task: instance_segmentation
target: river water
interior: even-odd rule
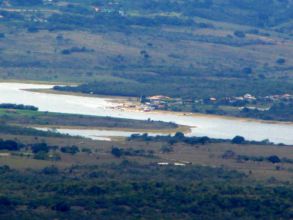
[[[196,136],[208,136],[214,138],[225,138],[230,139],[237,135],[243,136],[249,140],[255,140],[259,141],[267,139],[275,143],[293,144],[293,124],[278,122],[274,123],[252,120],[229,118],[217,116],[201,115],[187,115],[164,112],[143,112],[123,111],[114,108],[117,104],[111,102],[111,98],[89,97],[31,92],[23,89],[47,89],[52,88],[52,85],[31,84],[21,83],[0,83],[0,103],[10,103],[32,105],[38,107],[40,111],[44,111],[79,114],[101,116],[107,116],[132,119],[150,120],[159,120],[167,122],[174,122],[178,124],[191,126],[193,127],[189,135]],[[82,130],[65,130],[59,129],[60,132],[88,137],[96,139],[114,136],[129,136],[130,132],[116,131]]]

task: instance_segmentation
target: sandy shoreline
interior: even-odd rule
[[[196,117],[207,118],[212,119],[210,118],[221,119],[226,119],[240,121],[252,122],[256,122],[268,124],[278,124],[293,125],[293,122],[280,121],[266,120],[257,119],[249,118],[244,118],[232,116],[207,114],[200,113],[184,112],[162,111],[164,110],[154,110],[147,113],[154,114],[159,114],[166,113],[171,114],[177,116],[187,116]],[[56,94],[74,96],[89,97],[104,98],[113,103],[129,105],[138,104],[137,98],[133,97],[113,96],[100,95],[88,94],[81,93],[69,92],[58,91],[50,89],[27,89],[26,91],[36,92],[41,93]],[[123,107],[123,111],[136,112],[141,112],[143,111],[135,110],[137,109]]]

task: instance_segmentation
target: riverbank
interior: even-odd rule
[[[261,141],[267,139],[275,143],[293,144],[293,127],[291,123],[277,122],[268,123],[268,121],[262,121],[247,119],[241,119],[232,117],[186,113],[156,111],[152,112],[138,111],[131,108],[121,109],[124,103],[116,103],[108,98],[97,97],[77,96],[74,94],[59,94],[31,92],[27,90],[36,89],[50,89],[53,85],[39,85],[15,83],[0,83],[0,103],[11,103],[29,105],[33,105],[39,108],[40,111],[45,111],[59,113],[76,114],[86,116],[98,116],[112,118],[116,118],[140,120],[162,121],[167,123],[171,122],[180,125],[189,126],[191,130],[188,136],[207,136],[213,138],[231,139],[238,135],[242,136],[249,140]],[[99,136],[99,130],[85,134]],[[122,101],[128,102],[127,98]],[[116,102],[122,100],[118,98]]]
[[[114,96],[98,95],[92,94],[88,94],[77,92],[73,92],[61,91],[50,89],[25,89],[25,91],[30,91],[32,92],[43,93],[61,95],[75,96],[84,97],[103,98],[111,102],[116,104],[120,104],[119,106],[113,107],[115,108],[122,111],[137,112],[142,112],[144,111],[132,106],[137,106],[137,108],[140,104],[140,103],[136,97]],[[202,113],[182,112],[171,111],[157,110],[153,110],[148,112],[148,113],[159,114],[165,113],[170,114],[172,114],[176,116],[190,116],[197,117],[208,118],[212,119],[213,118],[217,119],[218,118],[241,121],[255,122],[259,122],[269,124],[284,124],[293,125],[293,122],[278,121],[272,120],[266,120],[251,118],[247,118],[232,116],[225,115],[207,114]]]
[[[157,121],[146,121],[127,119],[105,117],[91,116],[68,114],[56,113],[33,111],[29,110],[9,109],[0,109],[0,116],[3,122],[7,124],[19,126],[40,127],[44,128],[59,129],[69,129],[92,130],[106,130],[110,131],[113,130],[117,131],[118,130],[132,132],[160,133],[166,134],[179,132],[188,133],[190,132],[190,127],[186,126],[180,126],[173,123],[169,123]]]
[[[60,129],[78,130],[85,131],[119,131],[124,132],[141,133],[145,133],[154,134],[158,133],[163,134],[174,134],[177,132],[181,132],[185,134],[187,134],[191,132],[191,128],[187,126],[178,126],[178,128],[174,129],[134,129],[122,127],[117,127],[113,128],[107,127],[98,127],[78,126],[64,126],[60,125],[56,126],[52,125],[46,125],[32,124],[28,126],[33,128],[37,127],[38,128],[44,128],[51,129],[52,131],[55,129],[59,130]],[[18,124],[12,124],[10,125],[21,126]]]
[[[79,84],[71,82],[52,81],[45,81],[29,80],[24,80],[8,79],[0,79],[0,83],[11,83],[26,84],[43,85],[51,85],[53,86],[58,85],[62,85],[75,86],[79,85]]]

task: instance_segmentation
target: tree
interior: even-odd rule
[[[59,173],[59,169],[58,168],[54,166],[49,166],[51,167],[45,167],[42,171],[43,174],[50,175],[54,175]]]
[[[286,60],[284,58],[280,58],[276,60],[276,63],[280,65],[285,64]]]
[[[51,208],[54,210],[62,212],[66,212],[70,211],[70,205],[65,202],[60,202],[58,203],[54,206]]]
[[[16,151],[20,149],[20,147],[18,143],[14,141],[10,140],[8,140],[4,141],[0,140],[0,150],[3,150]]]
[[[232,139],[232,143],[235,144],[244,144],[245,142],[245,138],[241,136],[236,136]]]
[[[275,155],[271,155],[273,156],[268,157],[268,161],[272,163],[280,163],[281,161],[279,157]]]
[[[185,138],[185,137],[184,133],[180,132],[177,132],[174,137],[175,138],[179,140],[181,140]]]
[[[79,152],[79,148],[78,147],[73,145],[74,146],[68,147],[63,147],[60,149],[62,153],[68,153],[73,155]]]
[[[172,150],[174,150],[172,146],[168,146],[164,145],[165,146],[162,146],[160,150],[161,150],[162,153],[170,153],[174,151]]]
[[[244,68],[243,68],[242,72],[245,74],[252,74],[252,68],[250,67],[246,67]]]
[[[48,153],[43,151],[41,151],[37,152],[34,156],[34,159],[39,160],[48,160],[49,158]]]
[[[123,155],[123,150],[117,147],[112,147],[111,153],[113,154],[111,155],[115,155],[114,156],[119,158],[120,157]]]
[[[235,31],[234,34],[235,36],[241,38],[245,38],[246,35],[245,34],[243,31]]]
[[[49,148],[47,144],[45,143],[38,143],[40,144],[35,144],[31,146],[31,148],[33,152],[33,153],[38,154],[36,153],[43,152],[47,153],[49,152]]]

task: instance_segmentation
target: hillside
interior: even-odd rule
[[[113,2],[103,1],[46,1],[36,0],[32,1],[10,0],[1,3],[0,75],[1,79],[21,79],[86,83],[76,90],[87,93],[133,96],[162,94],[175,97],[192,98],[200,98],[234,96],[249,93],[258,96],[263,96],[289,93],[293,92],[292,1],[281,0],[243,1],[200,0],[180,1],[167,0],[159,1],[140,1],[118,0]]]

